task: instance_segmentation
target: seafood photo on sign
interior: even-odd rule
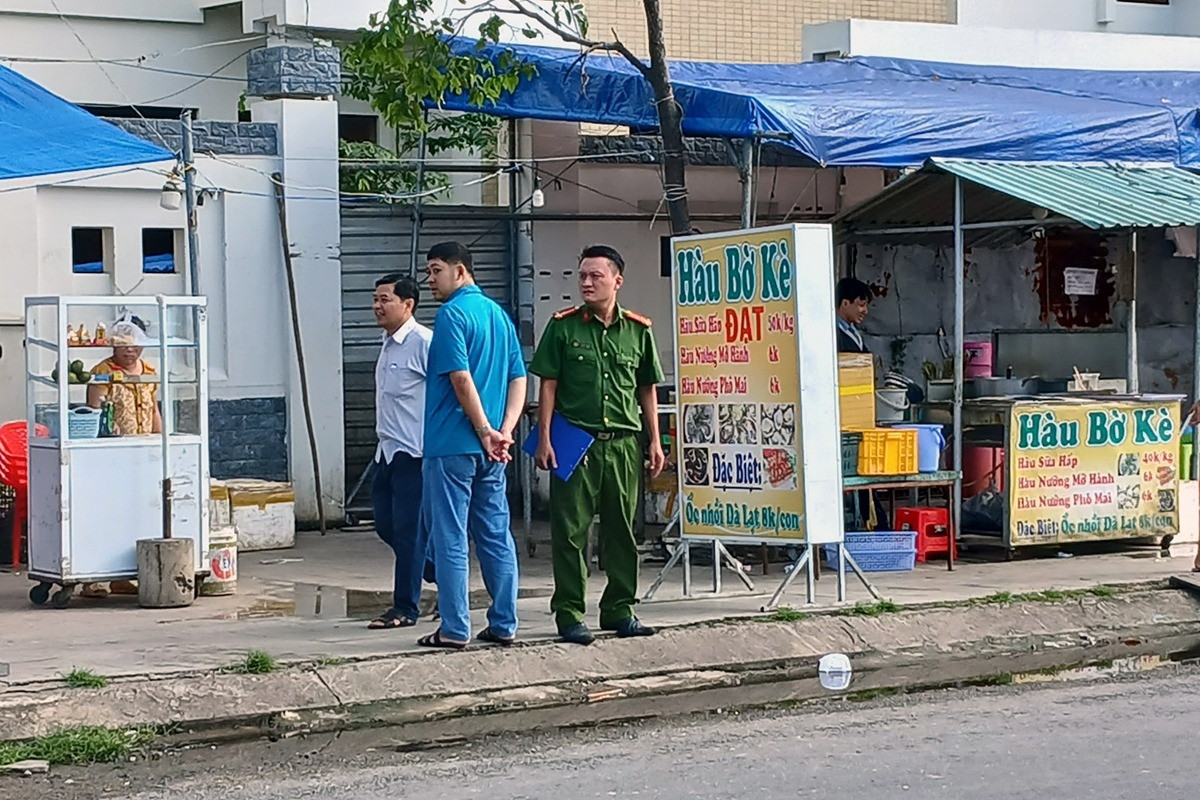
[[[1141,503],[1141,498],[1142,488],[1140,483],[1134,483],[1118,487],[1118,510],[1130,510],[1137,509]]]
[[[686,405],[684,411],[684,443],[691,444],[706,444],[713,443],[715,439],[715,419],[714,406],[710,404],[701,404],[699,405]]]
[[[1174,489],[1158,490],[1158,511],[1165,514],[1172,513],[1176,510],[1175,493]]]
[[[699,447],[685,447],[683,452],[685,484],[693,486],[705,486],[709,485],[708,462],[708,449]]]
[[[1119,477],[1130,477],[1139,475],[1141,471],[1139,457],[1137,453],[1126,453],[1120,455],[1118,458],[1117,472]]]
[[[759,439],[757,407],[752,404],[720,404],[718,408],[718,418],[719,440],[720,444],[757,444]]]
[[[765,448],[762,453],[767,466],[768,482],[771,489],[789,491],[795,490],[797,486],[796,456],[794,452],[788,450],[773,448]]]
[[[763,445],[790,446],[795,443],[795,406],[791,404],[762,404],[761,409],[761,420],[760,431]]]

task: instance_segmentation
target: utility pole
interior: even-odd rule
[[[187,218],[187,246],[189,281],[189,293],[194,296],[200,295],[198,271],[198,250],[197,205],[196,199],[192,121],[192,112],[188,110],[183,112],[181,117],[182,129],[182,150],[183,174],[185,193],[185,206]]]

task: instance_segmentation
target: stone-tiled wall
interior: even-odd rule
[[[286,400],[280,397],[211,401],[209,408],[210,448],[210,470],[213,477],[218,479],[241,478],[255,478],[284,481],[288,480],[287,413]]]
[[[194,138],[194,150],[198,153],[210,152],[219,155],[249,155],[278,156],[277,127],[272,123],[209,121],[195,121],[192,126]],[[166,143],[176,154],[182,149],[182,124],[179,120],[108,119],[107,121],[136,136],[156,144]]]
[[[259,97],[319,97],[335,95],[341,91],[341,71],[340,50],[332,47],[315,47],[300,45],[282,45],[257,49],[249,53],[247,62],[248,94]]]
[[[662,149],[661,138],[657,136],[582,135],[580,139],[579,155],[589,157],[606,156],[604,163],[622,163],[653,164],[661,162]],[[733,151],[725,140],[706,138],[688,138],[686,142],[688,163],[694,166],[737,166],[741,160],[740,148]],[[767,144],[762,147],[757,162],[764,167],[805,167],[813,165],[797,153]]]

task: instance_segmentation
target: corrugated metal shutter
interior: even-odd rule
[[[347,497],[370,462],[375,450],[374,366],[380,347],[380,329],[376,326],[371,307],[375,280],[389,273],[409,271],[411,247],[411,210],[408,206],[344,203],[341,214],[342,307],[345,408],[345,459],[348,484]],[[418,278],[422,281],[423,293],[417,319],[430,326],[439,306],[424,288],[424,253],[437,241],[456,240],[469,246],[474,256],[476,279],[485,293],[513,314],[513,297],[509,222],[497,216],[496,210],[472,207],[454,207],[455,218],[424,219],[418,242]],[[369,486],[350,504],[354,507],[369,505]],[[449,209],[438,206],[439,218]]]

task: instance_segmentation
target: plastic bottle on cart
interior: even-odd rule
[[[1195,451],[1195,426],[1189,425],[1183,429],[1180,439],[1180,446],[1179,479],[1184,482],[1195,480],[1197,476],[1193,472],[1193,458]]]
[[[116,435],[115,428],[115,408],[114,403],[110,400],[104,400],[101,405],[101,412],[99,432],[99,437],[111,437]]]

